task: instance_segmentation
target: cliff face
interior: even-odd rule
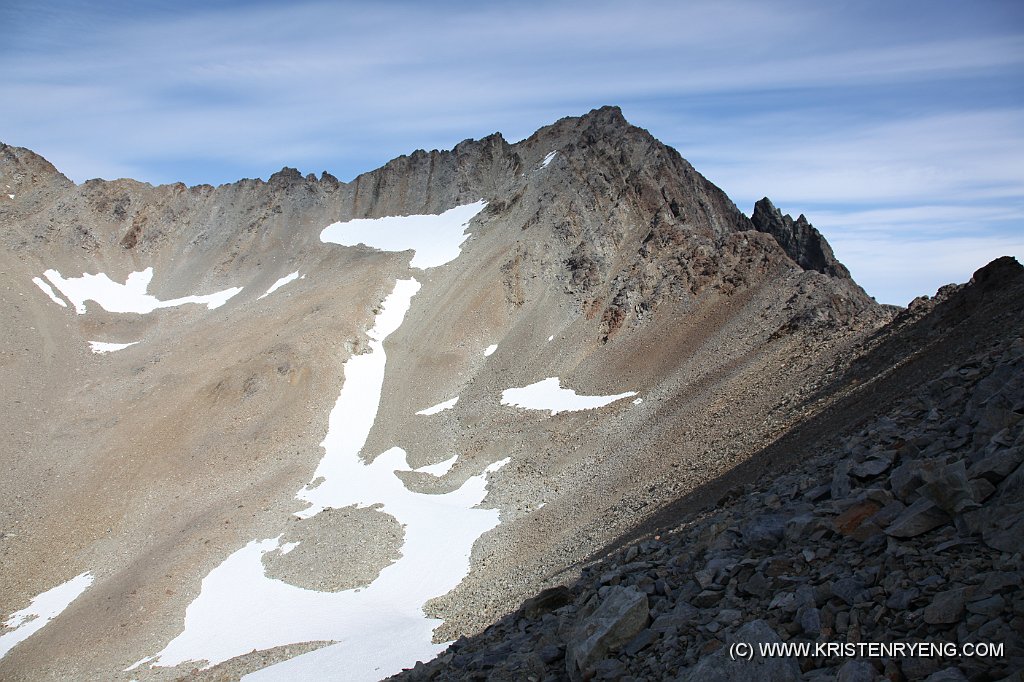
[[[797,421],[828,407],[851,353],[892,316],[855,285],[818,232],[759,203],[752,222],[679,155],[608,107],[554,123],[513,145],[498,135],[462,142],[450,151],[416,151],[347,182],[285,168],[265,182],[251,179],[216,187],[152,186],[129,180],[71,183],[40,157],[12,146],[0,148],[0,183],[11,185],[0,199],[3,323],[0,327],[0,407],[9,417],[0,487],[19,492],[3,509],[1,596],[19,609],[34,596],[88,570],[96,581],[62,615],[0,660],[0,676],[113,678],[138,659],[155,654],[182,632],[185,609],[198,597],[210,572],[257,538],[292,537],[307,549],[266,559],[276,579],[312,590],[371,585],[382,567],[399,559],[404,540],[395,518],[377,508],[349,507],[297,522],[297,492],[313,486],[332,409],[350,371],[347,360],[383,348],[387,356],[376,415],[360,451],[362,463],[402,448],[410,466],[395,473],[405,490],[427,495],[451,493],[486,475],[486,508],[500,511],[500,524],[474,543],[467,577],[424,607],[443,621],[435,635],[441,639],[479,631],[548,581],[572,574],[583,557],[759,451]],[[459,256],[423,271],[410,266],[411,252],[324,243],[320,233],[335,221],[436,213],[482,200],[487,204],[469,223]],[[104,272],[116,284],[151,268],[147,294],[162,302],[234,290],[218,308],[192,303],[142,312],[114,313],[87,299],[83,314],[59,291],[48,297],[52,269],[65,279]],[[557,412],[515,406],[504,394],[552,378],[581,396],[637,395],[596,408]],[[420,285],[401,324],[383,342],[369,332],[397,281],[412,278]],[[287,641],[271,647],[260,642],[245,649],[270,649],[223,663],[237,674],[321,645]],[[333,546],[354,537],[370,554],[352,563],[315,561],[317,546]],[[172,677],[189,668],[136,668],[132,677]],[[134,345],[104,355],[89,351],[93,341]],[[422,470],[454,456],[455,464],[438,476]],[[423,410],[457,398],[450,408],[425,416]],[[252,623],[231,622],[243,635]]]

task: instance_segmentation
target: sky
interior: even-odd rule
[[[601,2],[189,2],[95,2],[0,0],[0,141],[38,151],[77,183],[95,177],[212,184],[269,175],[286,165],[317,174],[325,169],[344,181],[416,149],[442,149],[498,131],[513,142],[560,118],[608,104],[620,105],[626,118],[675,148],[748,214],[762,195],[793,216],[803,213],[826,237],[858,282],[881,302],[901,305],[946,283],[966,281],[976,269],[998,255],[1024,255],[1024,2],[728,0]]]

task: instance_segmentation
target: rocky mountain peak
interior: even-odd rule
[[[623,114],[620,107],[612,105],[607,105],[594,109],[578,118],[581,124],[607,126],[632,127]]]
[[[272,174],[268,181],[270,185],[279,184],[283,185],[299,183],[303,182],[303,177],[299,171],[295,168],[285,166],[279,171]]]
[[[23,182],[26,186],[44,183],[49,184],[54,183],[62,187],[68,187],[74,184],[48,161],[38,154],[26,148],[13,146],[0,142],[0,176],[5,184],[12,183],[10,189],[15,189],[12,182]]]
[[[575,146],[589,146],[599,142],[614,146],[621,146],[625,137],[639,134],[645,143],[655,142],[654,138],[646,131],[633,125],[627,121],[619,107],[615,106],[605,106],[591,110],[583,115],[565,117],[540,129],[527,139],[527,143],[542,143],[557,148],[568,145]]]
[[[971,282],[985,290],[992,290],[1001,289],[1008,286],[1022,274],[1024,267],[1013,256],[1002,256],[992,261],[978,270],[973,274]]]
[[[810,224],[802,213],[795,221],[790,215],[781,213],[766,196],[756,203],[751,219],[754,228],[761,232],[771,234],[785,251],[789,257],[805,270],[813,270],[835,277],[850,279],[850,272],[836,259],[830,246],[822,234]]]

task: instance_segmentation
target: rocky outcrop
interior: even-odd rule
[[[772,235],[790,258],[805,270],[813,270],[834,277],[849,279],[850,274],[846,267],[836,259],[829,244],[821,233],[810,224],[802,213],[794,222],[790,214],[783,215],[766,196],[756,203],[750,220],[756,230]]]
[[[10,145],[0,142],[0,166],[4,171],[5,187],[9,192],[13,193],[26,189],[49,189],[54,186],[64,188],[70,187],[74,184],[48,161],[41,156],[30,150]]]

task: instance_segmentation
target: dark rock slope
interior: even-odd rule
[[[724,496],[705,498],[700,506],[587,566],[578,583],[546,590],[476,638],[459,640],[437,659],[399,677],[416,680],[754,680],[1017,680],[1024,667],[1024,400],[1024,268],[1005,257],[978,271],[968,285],[946,287],[936,299],[922,299],[871,341],[841,380],[878,399],[871,414],[838,433],[822,427],[777,468],[738,482]],[[799,655],[734,662],[728,655],[730,644],[783,642],[851,644],[845,655]],[[927,643],[943,647],[938,655],[867,655],[868,644]],[[1000,645],[996,655],[964,655],[973,645]],[[890,372],[870,370],[876,363]]]

